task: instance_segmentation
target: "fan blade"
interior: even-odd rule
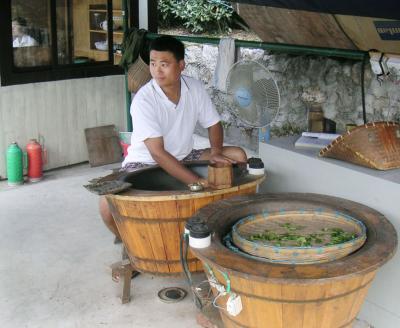
[[[234,64],[228,74],[227,81],[227,93],[231,96],[232,102],[232,108],[229,109],[245,124],[252,127],[262,127],[271,123],[276,117],[279,111],[280,101],[279,91],[275,82],[272,78],[268,70],[262,65],[254,61],[243,61]]]

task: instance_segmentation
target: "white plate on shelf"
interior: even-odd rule
[[[105,51],[108,50],[108,42],[106,41],[99,41],[95,42],[95,48],[99,50]]]

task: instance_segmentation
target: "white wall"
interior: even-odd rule
[[[259,147],[260,156],[265,164],[267,172],[267,179],[260,189],[265,192],[309,192],[330,195],[344,198],[361,203],[377,210],[386,216],[395,227],[399,235],[400,229],[400,170],[394,170],[386,172],[380,172],[330,159],[323,159],[275,146],[270,144],[260,143]],[[362,319],[366,320],[376,328],[400,328],[400,285],[399,281],[400,273],[400,256],[398,252],[389,262],[379,269],[359,316]]]
[[[14,86],[0,87],[0,176],[4,179],[6,172],[5,154],[8,146],[12,141],[17,141],[21,147],[25,147],[30,138],[37,138],[39,133],[45,137],[45,145],[48,150],[49,162],[45,169],[55,168],[81,162],[88,160],[86,144],[84,133],[84,128],[111,124],[115,124],[120,131],[124,131],[126,127],[125,94],[124,79],[123,75],[79,79],[18,85]]]

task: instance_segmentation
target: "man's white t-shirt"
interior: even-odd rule
[[[14,48],[19,47],[26,47],[37,46],[38,44],[36,40],[30,36],[28,35],[23,35],[19,37],[18,37],[13,40],[13,46]]]
[[[204,128],[208,128],[214,125],[220,121],[220,117],[212,103],[211,99],[202,82],[190,77],[185,76],[181,76],[181,93],[179,103],[176,105],[170,101],[157,83],[153,79],[141,88],[135,96],[131,105],[130,112],[132,117],[133,129],[131,140],[131,144],[128,149],[128,154],[122,164],[122,166],[132,162],[140,162],[148,164],[156,164],[143,141],[149,138],[163,137],[164,145],[164,149],[180,161],[184,158],[193,150],[193,135],[197,121]]]

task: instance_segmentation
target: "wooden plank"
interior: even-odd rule
[[[149,238],[148,240],[149,244],[148,246],[152,248],[153,252],[153,259],[161,261],[165,261],[165,263],[159,262],[155,262],[159,273],[171,273],[170,264],[167,262],[171,259],[169,253],[169,249],[167,248],[165,243],[166,241],[163,234],[165,228],[163,223],[153,223],[151,224],[146,224],[143,228],[146,232]],[[162,218],[163,213],[160,213],[159,207],[161,203],[155,202],[150,205],[149,203],[140,203],[142,211],[142,220],[145,222],[151,222],[153,218]],[[169,223],[173,225],[175,223]]]
[[[163,242],[167,259],[171,261],[168,265],[169,265],[170,272],[178,273],[176,272],[182,272],[181,265],[179,261],[180,257],[180,233],[179,222],[171,222],[167,223],[160,223],[160,231],[161,233],[160,238]],[[175,202],[156,202],[153,206],[155,212],[158,217],[166,216],[166,217],[179,219]]]
[[[153,259],[154,257],[153,251],[149,245],[149,237],[145,231],[143,231],[144,224],[139,223],[135,221],[127,219],[122,219],[119,217],[117,208],[121,209],[124,205],[124,204],[112,197],[107,197],[109,204],[122,239],[129,255],[136,258],[149,259]],[[153,263],[145,261],[133,261],[133,264],[137,266],[139,270],[141,269],[146,271],[157,272],[157,266]],[[139,206],[135,209],[137,209],[139,215],[141,215]]]
[[[114,125],[107,125],[103,126],[85,129],[85,134],[89,158],[89,162],[92,167],[113,163],[120,162],[122,157],[122,150],[119,141],[119,137],[116,130]]]

